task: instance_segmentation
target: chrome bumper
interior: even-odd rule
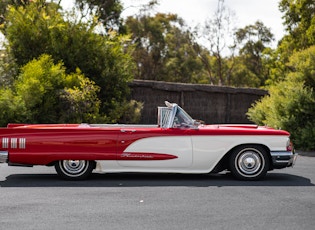
[[[297,158],[298,154],[293,151],[271,151],[271,155],[272,159],[273,168],[278,169],[288,167],[293,167]]]
[[[7,163],[8,161],[8,152],[6,151],[0,151],[0,163]]]

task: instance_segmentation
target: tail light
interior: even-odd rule
[[[286,148],[288,152],[289,150],[291,153],[294,149],[293,144],[290,140],[291,139],[288,139]]]

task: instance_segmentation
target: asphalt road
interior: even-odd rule
[[[271,172],[267,176],[264,181],[252,182],[235,181],[229,174],[211,175],[177,175],[137,174],[110,174],[104,175],[94,174],[89,180],[76,182],[60,180],[55,173],[54,168],[42,167],[27,168],[9,167],[4,164],[0,164],[0,229],[94,229],[129,229],[173,229],[252,229],[292,229],[311,230],[315,229],[315,157],[299,156],[295,167]]]

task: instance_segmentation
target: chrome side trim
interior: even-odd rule
[[[0,151],[0,163],[7,163],[8,161],[8,152],[6,151]]]

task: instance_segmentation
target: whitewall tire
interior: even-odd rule
[[[269,169],[270,165],[269,158],[266,151],[262,146],[249,145],[247,146],[241,146],[234,149],[230,157],[229,162],[229,167],[234,177],[241,180],[258,180],[263,178],[266,174]]]
[[[86,179],[92,172],[96,164],[92,161],[82,160],[60,160],[55,164],[55,168],[59,176],[60,176],[65,179],[72,180],[79,180]]]

